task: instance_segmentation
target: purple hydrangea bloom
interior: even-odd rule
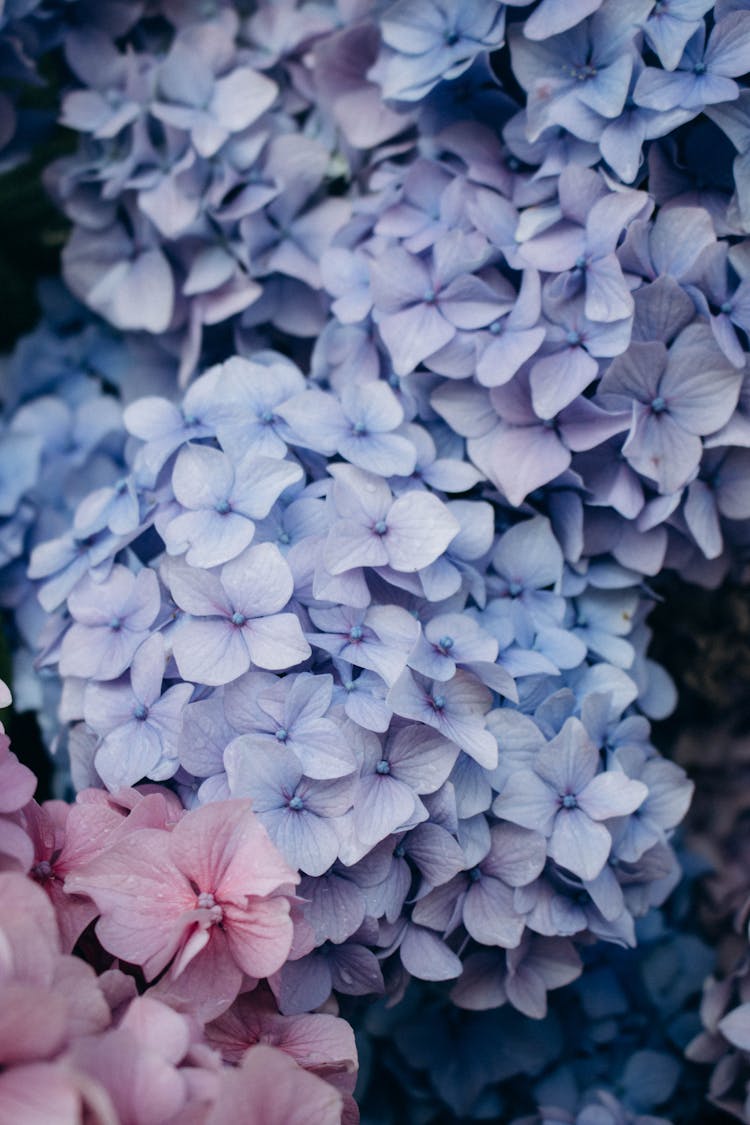
[[[368,74],[380,84],[384,98],[413,101],[423,98],[440,80],[455,78],[468,68],[480,52],[500,46],[504,35],[504,9],[492,0],[471,0],[467,3],[456,0],[440,0],[437,4],[426,0],[398,0],[387,8],[380,22],[385,49]]]
[[[639,782],[629,780],[623,784],[622,778],[611,772],[598,773],[600,754],[578,719],[569,718],[560,734],[538,753],[531,769],[518,771],[511,776],[492,807],[496,815],[522,826],[540,831],[547,837],[549,857],[582,879],[593,880],[601,871],[612,848],[612,837],[601,821],[632,812],[642,804],[648,793],[646,786]]]
[[[186,564],[169,561],[163,567],[164,578],[175,602],[184,613],[173,634],[174,655],[182,677],[193,682],[220,685],[238,678],[253,665],[262,668],[281,669],[295,666],[310,656],[310,649],[302,633],[298,619],[293,614],[279,612],[287,605],[293,590],[292,574],[277,548],[270,543],[251,547],[239,557],[224,565],[219,576],[190,567]]]
[[[515,26],[508,32],[514,73],[528,95],[529,138],[535,141],[545,129],[553,125],[560,125],[582,139],[597,141],[606,119],[616,118],[623,109],[636,54],[633,41],[639,23],[647,17],[652,6],[650,0],[624,6],[611,0],[605,0],[590,17],[571,29],[539,42],[526,38],[521,28]]]
[[[209,568],[221,565],[238,556],[253,540],[255,528],[254,520],[266,517],[282,491],[302,478],[302,469],[289,461],[249,454],[234,466],[224,453],[206,446],[187,444],[179,453],[172,474],[174,497],[184,510],[167,524],[164,530],[165,543],[170,554],[185,554],[185,560],[190,566]]]
[[[336,719],[328,714],[332,706],[333,682],[331,675],[312,675],[305,673],[277,679],[263,673],[251,672],[227,685],[224,694],[224,714],[235,730],[268,740],[269,745],[294,754],[308,778],[323,780],[344,776],[355,771],[356,763],[353,753]]]
[[[146,567],[135,574],[123,566],[116,565],[102,582],[95,582],[89,577],[84,578],[68,598],[68,607],[73,620],[63,639],[60,654],[61,674],[96,680],[113,680],[127,670],[138,648],[147,637],[161,607],[161,598],[156,573]]]
[[[84,696],[84,716],[87,723],[101,740],[95,759],[96,771],[111,791],[131,785],[145,777],[160,781],[173,775],[178,767],[178,750],[184,712],[193,690],[190,684],[176,684],[162,694],[162,682],[167,662],[162,634],[152,634],[138,649],[132,659],[129,683],[89,683]]]
[[[333,523],[327,537],[323,555],[326,568],[333,575],[361,566],[379,567],[388,566],[397,571],[413,572],[427,566],[439,556],[458,532],[458,524],[445,505],[432,494],[414,491],[405,493],[394,500],[390,490],[382,479],[353,467],[334,465],[330,470],[335,479],[332,496],[337,518]]]
[[[407,668],[389,693],[388,700],[395,713],[401,716],[433,727],[486,768],[493,769],[497,763],[498,747],[494,737],[484,726],[484,716],[491,706],[492,693],[472,674],[459,669],[449,681],[431,681],[419,675],[415,676]]]
[[[656,482],[660,492],[671,493],[683,487],[698,467],[702,450],[701,436],[720,428],[731,416],[738,399],[741,377],[719,351],[707,326],[695,324],[684,329],[669,350],[661,342],[633,343],[626,354],[615,359],[599,385],[603,400],[619,408],[632,402],[633,420],[622,453],[636,470]]]
[[[431,264],[399,247],[388,249],[371,262],[370,275],[375,317],[379,332],[390,354],[395,372],[402,376],[414,370],[420,362],[449,343],[460,329],[474,329],[486,326],[495,319],[499,311],[497,296],[489,284],[472,273],[486,258],[486,242],[479,234],[467,235],[455,231],[445,235],[433,245]]]
[[[546,843],[542,835],[507,823],[492,826],[490,850],[472,869],[457,876],[442,886],[431,891],[417,903],[412,915],[414,920],[443,932],[449,932],[462,922],[471,937],[480,944],[514,948],[519,944],[525,928],[524,916],[515,910],[513,888],[531,883],[541,872],[546,861]]]
[[[746,53],[750,44],[750,20],[748,12],[738,11],[728,14],[717,22],[706,43],[705,24],[701,20],[685,45],[683,55],[674,69],[663,70],[647,67],[639,79],[634,92],[635,101],[650,109],[667,111],[677,107],[699,111],[706,105],[735,100],[739,95],[739,87],[734,79],[746,72]]]
[[[339,851],[339,837],[332,819],[342,815],[351,807],[353,796],[353,781],[351,777],[331,780],[313,780],[304,778],[302,768],[294,756],[272,745],[270,741],[253,735],[241,735],[230,744],[224,754],[230,794],[234,797],[252,797],[254,810],[277,846],[291,865],[310,875],[320,876],[334,863]]]
[[[419,799],[420,795],[434,792],[447,780],[458,754],[455,744],[422,726],[411,724],[396,731],[383,747],[375,734],[363,739],[363,757],[351,819],[354,832],[361,843],[370,846],[378,843],[390,834],[427,819],[427,810]]]
[[[403,410],[391,389],[384,382],[369,382],[347,386],[343,389],[340,403],[332,396],[316,390],[308,390],[284,403],[278,412],[291,428],[292,442],[328,454],[337,452],[351,463],[366,471],[381,475],[396,474],[409,475],[416,466],[416,454],[413,446],[406,436],[396,432],[404,418]]]

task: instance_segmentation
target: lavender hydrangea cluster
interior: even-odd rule
[[[138,399],[124,411],[131,472],[79,502],[70,532],[34,547],[28,571],[49,618],[41,661],[56,665],[63,682],[61,715],[74,726],[71,767],[77,787],[105,784],[112,792],[145,779],[173,784],[187,806],[247,796],[287,863],[301,871],[316,950],[282,969],[278,986],[283,1011],[311,1010],[326,1000],[332,987],[341,993],[400,992],[408,978],[456,981],[452,997],[467,1009],[510,1004],[529,1016],[544,1016],[547,992],[577,977],[581,967],[574,943],[591,936],[632,946],[635,918],[662,901],[679,876],[668,838],[689,804],[692,787],[681,768],[661,758],[649,741],[649,722],[634,709],[640,689],[627,670],[640,664],[644,680],[648,630],[635,628],[645,603],[634,586],[609,589],[580,577],[567,597],[565,557],[546,515],[516,514],[508,505],[481,499],[477,469],[464,459],[462,439],[380,379],[324,391],[281,355],[267,352],[215,366],[191,384],[180,405],[156,395]]]
[[[728,958],[715,964],[692,923],[688,901],[706,849],[676,837],[701,771],[661,755],[650,728],[675,708],[675,686],[650,655],[650,614],[669,574],[709,589],[747,577],[750,507],[750,8],[745,0],[282,0],[13,0],[0,11],[0,70],[16,83],[0,100],[0,160],[9,167],[29,148],[21,84],[35,81],[36,59],[56,73],[63,154],[46,168],[43,183],[71,226],[61,253],[62,282],[41,285],[42,325],[21,340],[0,375],[0,604],[9,618],[16,707],[34,711],[56,760],[55,792],[132,810],[157,791],[175,815],[146,829],[133,812],[132,856],[140,858],[155,827],[162,848],[240,808],[298,881],[283,909],[294,915],[267,966],[273,1020],[343,1010],[362,1031],[362,1090],[379,1058],[409,1092],[371,1125],[398,1120],[506,1120],[517,1125],[668,1125],[708,1083],[679,1058],[715,1062],[712,1101],[746,1121],[747,973]],[[128,930],[112,890],[113,849],[68,872],[55,909],[82,894],[105,952],[129,960]],[[192,961],[202,939],[197,930],[171,964],[165,1002],[205,1023],[211,1000]],[[223,907],[203,888],[195,908],[215,950]],[[151,935],[157,954],[138,963],[148,985],[176,953]],[[231,969],[237,1012],[247,983],[247,950]],[[31,835],[35,816],[19,803],[12,813]],[[705,996],[699,1037],[697,991],[713,971]],[[344,1120],[357,1120],[347,1084]]]

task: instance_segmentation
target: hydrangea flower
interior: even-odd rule
[[[133,832],[111,849],[107,849],[66,879],[67,890],[92,897],[100,914],[96,929],[104,947],[125,960],[142,966],[147,979],[152,980],[171,964],[171,980],[189,971],[193,993],[217,1016],[240,989],[242,976],[261,977],[276,971],[287,957],[293,940],[288,896],[298,877],[282,860],[245,800],[223,806],[207,806],[187,814],[169,833],[147,827]],[[215,987],[218,980],[224,982],[219,996]]]
[[[612,839],[606,827],[599,822],[636,810],[646,797],[649,790],[641,782],[629,780],[623,785],[620,778],[608,772],[598,773],[599,755],[579,719],[569,718],[558,735],[537,755],[532,769],[519,771],[510,777],[493,806],[495,813],[523,827],[540,830],[548,839],[548,853],[559,864],[585,880],[594,879],[601,871],[612,847]]]

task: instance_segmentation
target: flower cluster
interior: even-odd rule
[[[520,516],[474,495],[478,477],[455,434],[437,457],[443,430],[384,382],[372,380],[334,392],[310,384],[290,361],[266,351],[252,361],[236,357],[209,370],[191,385],[180,404],[148,395],[125,408],[132,472],[80,501],[70,531],[33,549],[29,572],[50,615],[42,661],[57,666],[63,680],[62,717],[74,724],[70,766],[77,787],[103,784],[112,792],[146,779],[170,783],[188,807],[246,798],[291,867],[303,874],[304,914],[315,935],[314,950],[282,968],[277,987],[282,1011],[309,1011],[338,993],[400,992],[409,974],[428,980],[456,980],[454,1000],[469,1009],[508,1003],[536,1019],[546,1012],[546,992],[576,977],[581,964],[569,938],[590,935],[630,946],[635,942],[634,918],[661,902],[679,875],[668,838],[689,804],[692,786],[680,768],[660,758],[649,740],[649,723],[632,708],[649,673],[643,650],[649,631],[635,628],[645,604],[636,588],[575,581],[568,596],[564,556],[545,515]],[[663,714],[672,703],[669,685],[654,675],[640,706]],[[540,956],[558,965],[548,978],[534,967]]]
[[[43,180],[72,227],[62,252],[64,288],[42,285],[43,324],[20,342],[0,375],[0,603],[9,615],[17,704],[34,711],[56,759],[55,793],[79,792],[74,804],[32,802],[33,778],[3,746],[0,846],[12,918],[37,918],[38,966],[25,968],[28,923],[8,923],[7,1020],[0,1097],[31,1096],[30,1068],[41,1067],[70,1117],[142,1121],[148,1101],[160,1122],[232,1120],[252,1105],[260,1121],[354,1121],[354,1048],[337,1003],[368,1029],[364,1052],[414,1081],[424,1104],[401,1107],[401,1119],[459,1118],[648,1125],[695,1091],[676,1056],[714,1062],[713,1101],[744,1118],[749,997],[745,972],[722,947],[715,967],[686,919],[660,910],[681,878],[674,836],[694,793],[688,772],[653,746],[650,723],[671,713],[676,695],[667,672],[649,657],[649,615],[665,572],[712,589],[746,565],[750,511],[750,91],[750,10],[742,0],[367,0],[7,0],[0,16],[0,70],[26,83],[40,57],[59,78],[59,121],[69,140]],[[0,159],[11,165],[29,141],[15,123],[12,93],[0,96]],[[745,927],[746,879],[733,861],[722,884]],[[704,1035],[687,1008],[715,968],[704,1002]]]
[[[286,865],[246,801],[233,801],[187,814],[166,791],[122,789],[111,799],[98,790],[83,791],[74,805],[34,802],[35,777],[11,753],[6,735],[0,734],[2,789],[0,847],[3,902],[0,1043],[0,1115],[7,1120],[64,1120],[80,1125],[85,1120],[142,1125],[190,1120],[206,1125],[251,1117],[270,1125],[294,1122],[332,1125],[359,1120],[352,1098],[357,1059],[351,1028],[332,1014],[280,1016],[271,992],[258,983],[310,943],[294,920],[296,874]],[[0,704],[7,705],[11,696],[0,682]]]
[[[371,1108],[371,1120],[388,1125],[406,1119],[473,1121],[496,1120],[517,1124],[650,1125],[671,1121],[691,1121],[705,1089],[703,1068],[683,1059],[683,1048],[699,1028],[698,1003],[703,977],[715,967],[711,950],[691,931],[689,895],[682,895],[665,911],[656,911],[639,926],[639,948],[615,951],[601,945],[585,952],[586,971],[573,985],[550,998],[550,1007],[544,1019],[528,1021],[508,1007],[486,1012],[455,1012],[432,986],[411,984],[401,1004],[390,1010],[378,1003],[365,1010],[345,1009],[359,1031],[362,1105]],[[399,1093],[385,1099],[377,1093],[384,1070]],[[552,962],[538,959],[539,971],[551,973]]]

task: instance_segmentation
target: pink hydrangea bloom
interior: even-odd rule
[[[343,1098],[331,1085],[303,1069],[286,1053],[266,1044],[258,1044],[247,1051],[240,1067],[226,1070],[223,1076],[219,1095],[202,1125],[224,1125],[228,1122],[257,1122],[266,1125],[340,1125],[342,1118]]]
[[[281,1015],[272,996],[263,986],[239,996],[231,1008],[206,1027],[206,1040],[220,1051],[224,1060],[231,1063],[239,1063],[248,1049],[261,1041],[285,1051],[302,1067],[332,1082],[340,1091],[352,1093],[356,1081],[357,1051],[352,1028],[344,1019],[325,1013]]]
[[[67,1060],[75,1071],[96,1083],[103,1091],[103,1101],[111,1106],[113,1120],[128,1125],[161,1125],[177,1117],[186,1106],[190,1092],[189,1076],[178,1068],[190,1049],[193,1032],[190,1020],[149,996],[135,998],[128,1007],[118,1027],[107,1030],[104,1034],[81,1037],[74,1043]]]
[[[110,1023],[110,1011],[91,967],[79,959],[61,954],[58,929],[53,908],[43,891],[20,873],[0,873],[0,896],[4,905],[0,925],[0,1066],[51,1060],[77,1035],[99,1033]]]
[[[17,814],[31,799],[36,788],[36,779],[32,771],[20,763],[10,748],[10,741],[4,730],[4,726],[0,722],[0,868],[17,867],[25,870],[30,862],[31,846],[20,824]],[[11,704],[11,694],[6,684],[0,679],[0,710]]]
[[[49,801],[40,806],[31,800],[23,812],[22,822],[33,849],[33,860],[26,865],[28,872],[43,888],[49,896],[55,909],[64,951],[70,952],[83,931],[99,912],[89,897],[70,893],[63,888],[66,878],[91,861],[106,847],[114,845],[123,835],[140,828],[170,828],[184,812],[169,790],[154,791],[121,790],[113,797],[101,790],[86,790],[79,794],[77,802],[71,807],[61,801]]]
[[[95,932],[104,947],[115,956],[141,967],[149,982],[171,965],[169,974],[159,985],[159,994],[166,999],[173,983],[177,986],[175,999],[208,1020],[230,1006],[247,976],[256,980],[275,972],[287,959],[294,939],[290,902],[298,875],[287,866],[245,799],[211,804],[187,813],[172,830],[144,828],[129,833],[65,880],[66,891],[91,896],[101,915]]]

